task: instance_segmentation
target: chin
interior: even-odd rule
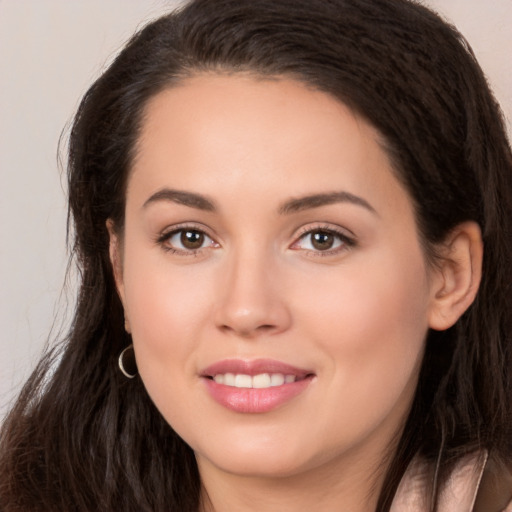
[[[261,439],[254,443],[249,443],[246,438],[245,442],[237,443],[230,443],[229,447],[218,445],[219,449],[214,451],[210,450],[202,454],[195,452],[199,465],[203,459],[221,470],[228,473],[246,477],[259,478],[284,478],[294,476],[307,471],[318,465],[319,461],[314,455],[309,457],[303,443],[284,443],[280,440],[265,442]]]

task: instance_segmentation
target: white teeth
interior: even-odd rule
[[[255,375],[252,379],[252,387],[255,388],[267,388],[271,386],[271,378],[269,374],[266,373],[264,374]]]
[[[214,375],[213,379],[216,383],[239,388],[254,388],[261,389],[279,386],[286,384],[292,383],[296,381],[296,375],[286,375],[278,373],[272,374],[265,373],[252,376],[244,374],[239,374],[227,373]]]
[[[252,380],[251,376],[242,374],[237,374],[235,378],[235,387],[240,388],[251,388],[252,386]]]
[[[285,378],[283,374],[272,374],[271,377],[271,386],[279,386],[284,384]]]
[[[228,373],[224,374],[224,381],[223,383],[228,386],[235,386],[235,375],[231,373]]]

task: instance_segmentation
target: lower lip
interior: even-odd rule
[[[267,388],[239,388],[216,383],[213,379],[205,378],[204,380],[208,390],[213,399],[220,404],[230,410],[241,413],[265,413],[277,408],[286,403],[298,395],[307,388],[313,377],[309,377],[295,382]]]

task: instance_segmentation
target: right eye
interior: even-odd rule
[[[175,230],[162,236],[159,240],[164,249],[175,253],[188,254],[195,254],[204,249],[217,247],[218,245],[214,240],[201,230],[192,228],[180,228],[182,229]]]

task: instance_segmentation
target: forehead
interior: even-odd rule
[[[395,201],[397,193],[409,204],[408,195],[396,179],[389,159],[380,142],[381,137],[377,130],[332,96],[290,79],[263,79],[245,75],[226,75],[204,74],[187,79],[177,86],[164,90],[151,99],[146,107],[132,173],[128,185],[128,192],[143,189],[146,196],[163,186],[194,191],[208,195],[215,191],[229,196],[248,192],[264,194],[268,201],[279,194],[290,196],[341,189],[353,193],[380,196],[377,202]]]

